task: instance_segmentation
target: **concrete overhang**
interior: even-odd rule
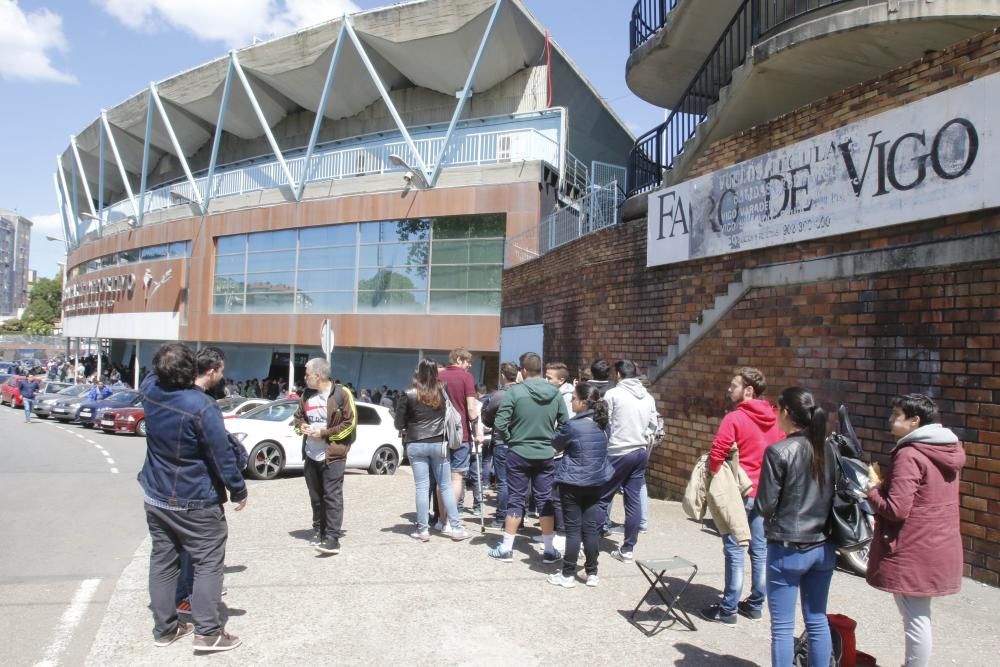
[[[674,107],[714,48],[729,22],[735,15],[743,0],[681,0],[667,16],[667,24],[630,54],[626,64],[626,82],[631,91],[642,99],[657,106],[669,109]]]

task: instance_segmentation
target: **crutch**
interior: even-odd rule
[[[485,499],[482,482],[482,471],[481,458],[482,450],[481,445],[478,440],[478,435],[481,431],[481,428],[475,428],[479,426],[479,421],[477,418],[474,423],[473,436],[473,444],[476,455],[476,460],[477,474],[476,483],[478,487],[479,505],[479,514],[481,526],[481,533],[486,533],[485,520]]]

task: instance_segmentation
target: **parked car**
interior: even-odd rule
[[[49,406],[48,414],[55,420],[63,422],[75,422],[79,417],[80,408],[83,403],[88,402],[87,394],[92,387],[83,385],[87,389],[81,393],[76,395],[66,396],[57,400]]]
[[[90,428],[99,423],[104,413],[119,408],[132,407],[138,405],[141,400],[141,392],[132,389],[119,391],[102,400],[92,401],[88,400],[81,404],[77,417],[80,423],[86,428]]]
[[[14,376],[3,383],[0,387],[0,403],[7,404],[14,408],[23,407],[23,403],[18,386],[19,381],[26,378],[23,376]],[[32,378],[38,382],[38,389],[35,395],[35,409],[39,405],[42,395],[46,393],[55,392],[59,391],[71,385],[67,383],[56,382],[41,378]]]
[[[144,408],[140,405],[132,407],[117,408],[104,412],[98,423],[101,429],[108,433],[131,434],[146,437],[146,426],[144,416]]]
[[[226,429],[240,440],[249,454],[249,462],[245,474],[254,479],[273,479],[287,469],[301,469],[304,465],[302,457],[302,436],[295,433],[292,426],[292,419],[299,403],[295,398],[275,401],[236,418],[226,420]],[[349,452],[346,464],[348,468],[366,470],[371,474],[394,474],[403,456],[402,442],[394,426],[392,416],[387,407],[359,404],[355,405],[358,415],[357,437]]]
[[[218,400],[218,402],[224,418],[229,419],[241,416],[261,406],[273,402],[267,399],[259,398],[231,397],[228,397]]]
[[[45,391],[37,396],[33,411],[34,415],[44,419],[50,416],[52,406],[58,401],[69,398],[76,398],[85,397],[92,387],[86,384],[76,384],[57,382],[50,382],[46,387]],[[65,387],[56,391],[54,388],[61,385]]]

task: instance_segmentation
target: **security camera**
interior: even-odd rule
[[[414,174],[410,171],[408,171],[404,173],[403,178],[406,183],[409,184],[411,183],[414,176]]]

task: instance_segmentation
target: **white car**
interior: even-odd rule
[[[259,398],[228,397],[217,400],[219,407],[225,419],[230,419],[242,416],[247,413],[261,406],[271,403],[269,399]]]
[[[298,405],[298,399],[286,399],[272,402],[242,416],[225,420],[227,430],[238,438],[248,452],[249,460],[246,471],[247,476],[254,479],[274,479],[285,469],[302,469],[304,465],[302,457],[302,437],[293,431],[292,420]],[[357,403],[358,422],[356,439],[349,451],[346,464],[347,468],[364,469],[371,474],[393,475],[403,458],[403,446],[391,414],[386,407]]]

